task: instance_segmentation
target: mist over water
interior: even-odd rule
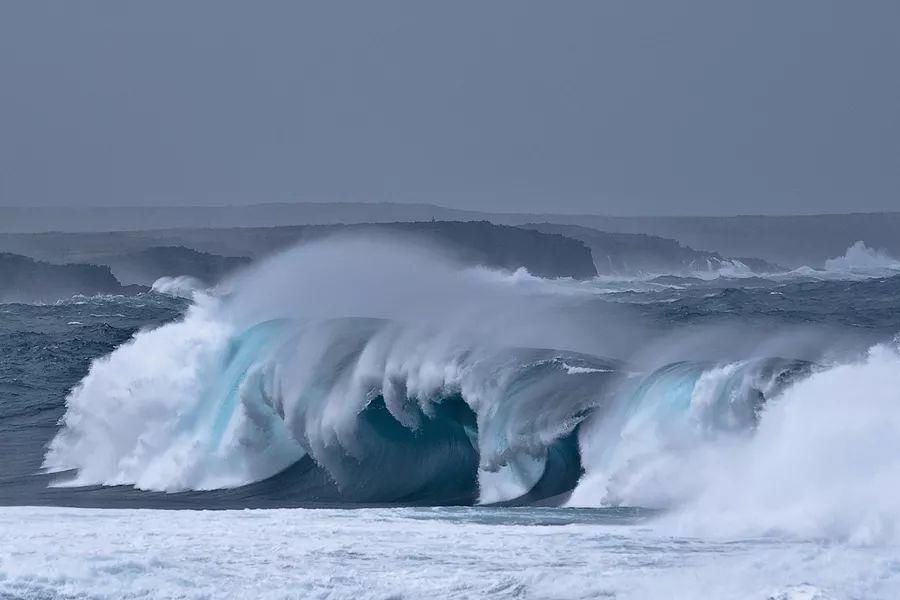
[[[329,531],[308,557],[311,590],[317,590],[324,556],[343,552],[343,535],[381,540],[382,557],[362,562],[403,570],[412,556],[431,556],[428,576],[410,563],[404,572],[410,596],[452,584],[465,596],[515,597],[518,588],[553,596],[656,598],[674,589],[687,598],[892,598],[900,587],[900,572],[891,558],[897,545],[900,408],[898,347],[900,278],[891,275],[895,260],[859,245],[823,267],[768,274],[690,274],[554,280],[457,264],[440,250],[391,239],[347,237],[304,246],[266,260],[211,289],[185,278],[165,278],[138,296],[80,296],[49,305],[0,304],[0,343],[7,358],[0,382],[9,401],[0,404],[0,503],[106,507],[59,520],[74,553],[99,544],[114,553],[95,556],[97,569],[123,569],[129,555],[100,522],[134,517],[108,507],[176,508],[393,507],[347,511],[250,511],[258,520],[246,523],[232,513],[192,519],[174,543],[187,566],[203,529],[243,532],[235,547],[251,549],[235,562],[263,573],[271,543],[299,550],[314,530]],[[97,579],[63,548],[39,550],[54,509],[27,509],[33,532],[0,517],[0,527],[26,551],[53,558],[4,566],[0,589],[49,590],[40,572],[64,572],[70,588],[114,597],[135,591],[143,579]],[[565,562],[537,540],[550,535],[602,577],[531,581],[481,564],[501,550],[488,543],[503,531],[502,543],[538,565]],[[181,573],[163,566],[167,552],[147,537],[140,542],[146,573]],[[166,528],[171,519],[143,510],[142,533]],[[443,576],[456,568],[481,575],[450,582]],[[277,581],[262,596],[280,597]],[[262,525],[264,541],[246,533]],[[360,597],[381,597],[364,585]]]
[[[895,258],[880,250],[869,248],[863,241],[856,241],[843,256],[827,260],[824,266],[826,271],[845,273],[874,277],[881,277],[890,276],[900,273],[900,260]]]
[[[896,344],[876,346],[858,361],[823,368],[800,380],[769,401],[752,436],[720,449],[707,461],[681,464],[683,471],[701,470],[703,480],[688,503],[668,518],[677,530],[698,534],[724,536],[775,535],[844,540],[859,544],[897,543],[900,530],[900,490],[897,485],[900,468],[900,358]]]
[[[47,452],[46,469],[78,471],[66,484],[133,484],[143,489],[171,491],[228,487],[266,479],[308,455],[337,482],[341,496],[370,501],[397,501],[420,490],[427,495],[457,460],[491,474],[480,480],[481,493],[499,501],[527,493],[540,477],[553,445],[572,432],[586,409],[600,402],[602,385],[587,385],[612,375],[608,362],[577,352],[609,343],[590,339],[566,313],[566,297],[519,294],[515,289],[455,265],[435,253],[381,240],[338,240],[290,251],[224,285],[217,296],[198,296],[183,320],[136,336],[134,340],[99,362],[69,397],[64,427]],[[391,461],[408,461],[406,443],[424,452],[418,464],[408,465],[410,481],[396,481],[396,492],[362,480],[363,469],[391,467]],[[541,401],[562,380],[557,404]],[[434,431],[435,440],[425,440],[428,423],[448,420]],[[472,471],[470,489],[456,490],[464,498],[477,494]],[[570,351],[552,350],[565,336],[570,337]],[[453,402],[460,402],[459,414],[441,415]],[[387,412],[387,425],[376,415]],[[408,436],[391,448],[394,438]]]
[[[183,318],[137,336],[91,366],[89,373],[69,395],[61,429],[45,452],[44,469],[59,474],[54,486],[121,485],[166,492],[235,488],[272,479],[299,503],[549,503],[576,506],[637,506],[667,510],[666,523],[685,531],[710,529],[760,535],[772,532],[859,540],[889,538],[898,515],[879,486],[888,487],[897,467],[891,458],[873,459],[873,448],[891,447],[895,389],[889,374],[898,361],[890,343],[865,352],[867,336],[799,324],[760,333],[754,324],[720,318],[708,324],[662,326],[628,307],[659,306],[664,318],[667,305],[652,294],[682,293],[688,300],[697,284],[671,284],[670,289],[640,292],[652,305],[606,300],[610,293],[626,297],[635,291],[594,293],[583,284],[466,268],[443,257],[438,249],[424,249],[385,239],[346,238],[312,244],[280,254],[205,293],[179,280],[158,283],[156,290],[194,297]],[[860,485],[840,495],[833,488],[852,483],[852,465],[865,458],[875,471]],[[828,267],[836,273],[847,261],[836,261]],[[783,294],[799,283],[781,283]],[[847,256],[867,252],[856,245]]]
[[[421,600],[899,600],[900,584],[900,145],[899,2],[577,2],[383,3],[0,3],[0,364],[0,600]]]

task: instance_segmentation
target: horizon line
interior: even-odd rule
[[[840,216],[887,215],[900,214],[900,210],[887,210],[832,212],[770,213],[698,214],[632,214],[628,215],[580,212],[571,212],[483,210],[467,208],[459,208],[427,202],[379,201],[304,201],[283,201],[257,202],[242,204],[198,204],[176,205],[172,204],[154,205],[141,204],[133,205],[102,204],[81,206],[51,205],[28,206],[24,205],[0,205],[0,210],[58,210],[81,211],[104,210],[182,210],[189,209],[212,210],[254,208],[270,206],[302,206],[306,205],[327,206],[358,206],[362,205],[381,206],[411,206],[467,213],[483,217],[493,215],[519,216],[521,215],[538,216],[591,217],[614,219],[722,219],[745,218],[798,218]]]

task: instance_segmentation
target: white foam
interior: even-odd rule
[[[900,262],[883,251],[870,248],[862,241],[858,241],[848,248],[843,256],[827,260],[825,264],[825,269],[831,271],[873,276],[890,276],[900,273]]]
[[[189,276],[178,276],[172,277],[164,276],[156,280],[151,286],[151,290],[158,293],[189,299],[193,298],[195,293],[204,291],[207,287],[201,281]]]
[[[815,268],[808,266],[802,266],[782,274],[777,274],[771,277],[776,280],[788,281],[800,279],[861,281],[868,279],[890,277],[900,274],[900,260],[892,257],[883,251],[870,248],[862,241],[857,241],[847,249],[843,255],[826,260],[822,268]]]
[[[535,454],[576,425],[563,414],[551,432],[545,423],[496,409],[506,377],[521,366],[514,361],[487,368],[499,348],[538,346],[559,333],[555,323],[533,315],[549,315],[552,302],[519,293],[501,282],[481,278],[438,255],[396,243],[352,239],[311,244],[257,264],[228,283],[229,290],[214,296],[194,293],[194,304],[182,320],[136,334],[133,340],[93,363],[86,378],[69,394],[61,430],[50,445],[43,466],[50,471],[77,470],[69,485],[134,485],[143,489],[166,491],[231,487],[265,479],[307,454],[336,478],[345,456],[363,453],[357,434],[360,413],[378,391],[395,420],[413,430],[423,414],[432,414],[434,399],[459,392],[479,418],[476,443],[485,476],[479,487],[485,497],[504,499],[514,488],[503,482],[515,453]],[[495,414],[502,425],[489,426]]]
[[[589,367],[577,366],[570,365],[564,362],[562,364],[563,367],[569,375],[585,374],[594,373],[609,373],[613,371],[609,369],[602,369]]]
[[[704,483],[699,494],[669,520],[681,530],[729,535],[787,535],[808,538],[839,539],[861,544],[889,543],[900,539],[900,358],[896,348],[878,345],[863,360],[826,369],[790,387],[766,408],[755,436],[705,465]]]
[[[674,511],[663,519],[666,525],[679,533],[708,536],[775,536],[849,541],[858,544],[882,544],[900,541],[900,357],[894,346],[876,346],[862,360],[819,370],[770,399],[752,436],[707,430],[710,399],[728,402],[717,389],[731,367],[710,371],[691,385],[689,411],[665,412],[667,397],[648,392],[642,404],[618,419],[614,416],[584,426],[581,439],[586,475],[571,498],[575,505],[625,504],[658,507]],[[675,384],[667,381],[662,393],[669,393]]]
[[[142,598],[196,600],[203,598],[257,598],[262,600],[296,598],[358,599],[491,599],[538,598],[552,600],[615,598],[619,600],[653,600],[672,597],[681,600],[834,600],[841,599],[892,600],[900,596],[900,573],[895,548],[861,548],[829,544],[755,540],[724,543],[669,536],[650,527],[576,523],[563,526],[521,524],[555,517],[546,510],[433,509],[198,511],[104,510],[55,508],[0,508],[0,596],[16,598]]]

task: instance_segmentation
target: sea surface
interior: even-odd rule
[[[274,258],[210,291],[169,280],[141,295],[76,297],[45,305],[0,304],[0,598],[638,598],[889,599],[900,592],[900,263],[860,246],[822,266],[766,275],[739,269],[558,280],[460,267],[441,257],[380,241],[343,241],[305,247]]]

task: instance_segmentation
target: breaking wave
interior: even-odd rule
[[[727,280],[766,280],[778,282],[786,282],[810,280],[845,280],[852,281],[892,277],[900,274],[900,261],[883,251],[868,247],[863,241],[857,241],[847,249],[843,255],[825,260],[821,266],[803,266],[788,270],[774,268],[770,270],[755,270],[739,259],[721,259],[692,262],[684,271],[672,273],[647,273],[627,278],[612,276],[601,277],[597,279],[606,284],[626,281],[665,284],[667,279],[678,278],[704,281]],[[641,291],[650,291],[645,286]]]
[[[683,463],[668,475],[678,477],[693,470],[702,469],[700,481],[690,498],[669,519],[669,523],[682,531],[723,536],[775,535],[844,540],[860,544],[900,542],[900,438],[900,356],[896,344],[875,346],[862,360],[819,370],[789,387],[771,401],[762,414],[755,435],[724,448],[715,446],[705,461]]]
[[[826,260],[822,266],[818,268],[807,266],[800,267],[787,272],[773,275],[772,279],[781,280],[811,279],[816,280],[859,280],[885,278],[900,275],[900,260],[893,258],[883,251],[870,248],[862,241],[857,241],[847,249],[843,255]]]
[[[393,502],[441,502],[505,501],[529,494],[553,496],[573,488],[581,472],[574,432],[588,410],[601,403],[602,381],[615,375],[617,362],[518,342],[548,339],[535,314],[551,309],[546,298],[523,298],[433,254],[383,241],[337,240],[305,247],[273,259],[225,286],[221,296],[195,295],[195,303],[181,321],[142,333],[93,365],[85,378],[70,394],[61,430],[49,447],[43,466],[50,471],[76,471],[63,485],[126,484],[149,490],[178,491],[235,487],[277,476],[289,480],[293,493],[313,501]]]
[[[719,533],[775,531],[870,540],[892,535],[900,504],[894,483],[900,473],[900,358],[893,348],[879,345],[861,361],[825,366],[791,358],[757,358],[727,362],[682,361],[646,369],[604,356],[601,344],[583,344],[568,295],[523,294],[497,277],[459,267],[434,253],[381,240],[329,240],[273,258],[223,286],[218,297],[199,293],[182,320],[142,332],[94,365],[69,396],[60,431],[47,450],[44,469],[62,473],[56,485],[128,485],[156,491],[212,490],[268,483],[257,491],[308,503],[565,504],[580,506],[642,506],[669,510],[668,523],[688,531],[710,528]],[[580,331],[584,338],[602,337],[603,330]]]
[[[204,291],[207,287],[204,283],[193,277],[181,275],[183,276],[166,276],[158,278],[151,286],[151,291],[158,293],[186,299],[192,299],[195,293]]]
[[[767,536],[836,539],[863,544],[898,542],[900,536],[900,419],[900,351],[893,344],[875,346],[861,360],[825,367],[799,362],[769,361],[764,368],[747,372],[749,363],[731,364],[701,371],[690,365],[673,365],[652,379],[640,379],[630,394],[620,398],[619,409],[582,427],[581,440],[586,472],[570,502],[578,506],[633,505],[671,509],[661,523],[681,534],[726,537]]]
[[[900,261],[879,250],[870,248],[863,241],[857,241],[847,250],[843,256],[827,260],[825,264],[825,271],[868,277],[888,277],[900,274]]]
[[[864,242],[857,241],[842,256],[826,260],[823,264],[815,267],[804,266],[788,270],[772,266],[769,270],[755,269],[738,259],[713,259],[689,262],[683,269],[666,272],[646,272],[599,275],[589,280],[577,280],[569,278],[545,279],[531,275],[523,268],[509,274],[480,268],[473,271],[483,280],[509,287],[523,293],[542,293],[573,297],[613,297],[621,294],[637,302],[650,302],[658,300],[653,293],[662,292],[662,301],[673,301],[683,292],[713,288],[743,288],[810,283],[853,282],[891,278],[900,275],[900,261],[881,251],[869,248]]]

